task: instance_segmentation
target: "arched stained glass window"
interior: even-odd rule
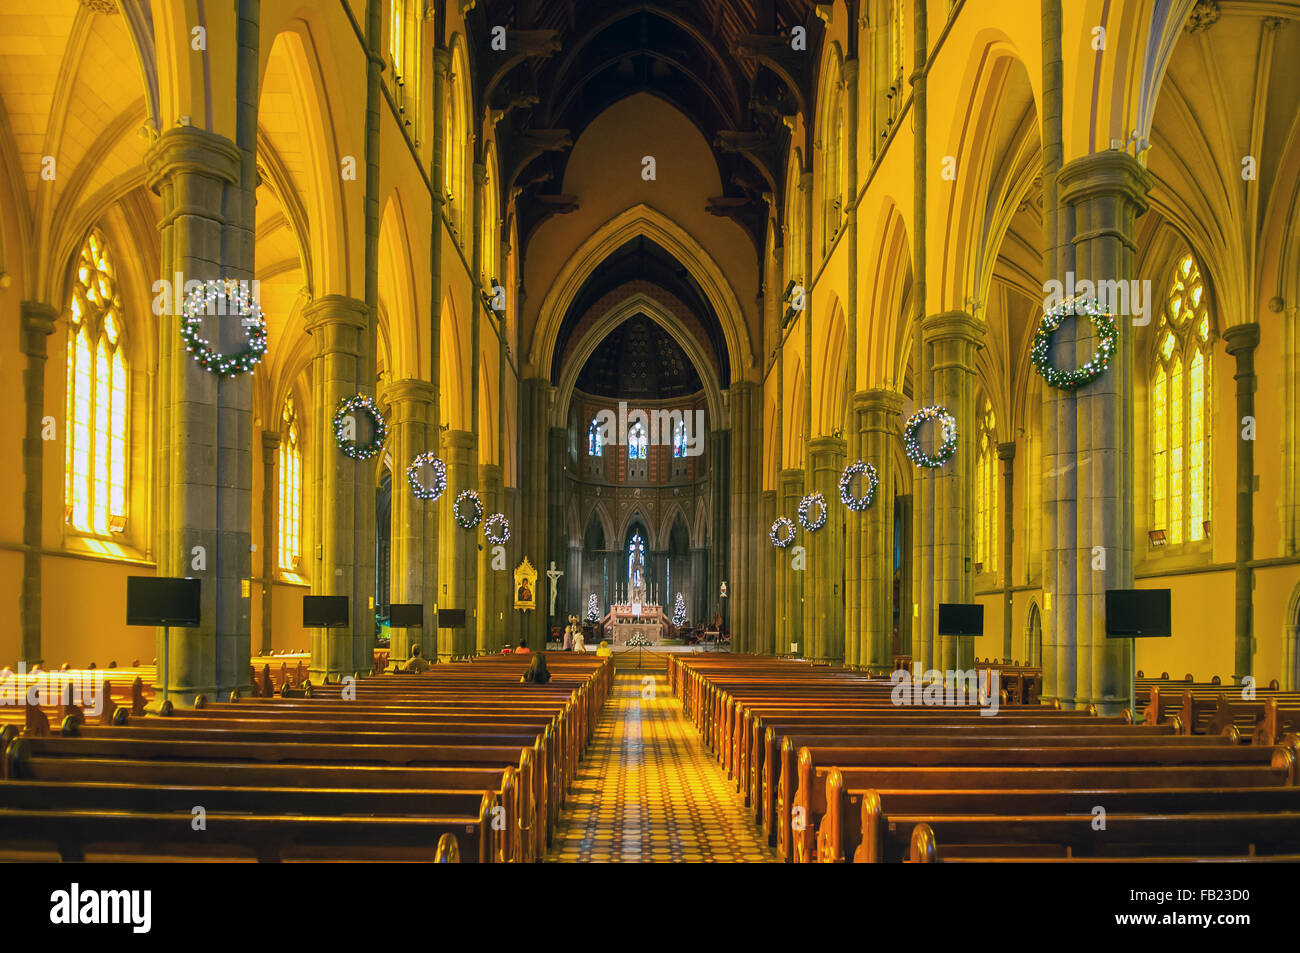
[[[978,419],[976,467],[976,498],[977,512],[976,535],[976,561],[982,572],[997,572],[998,502],[998,461],[995,417],[990,401],[986,399],[982,401],[980,415]]]
[[[593,419],[589,427],[588,436],[588,455],[594,457],[600,457],[603,453],[602,429],[598,420]]]
[[[680,420],[674,422],[673,439],[673,458],[683,458],[686,454],[686,426],[684,421]]]
[[[281,440],[278,452],[279,564],[281,569],[295,571],[301,568],[302,546],[302,466],[303,458],[300,427],[291,393],[286,399],[282,416]]]
[[[646,460],[648,453],[648,442],[645,426],[639,421],[628,430],[628,459],[633,460]]]
[[[1150,395],[1151,529],[1165,532],[1166,542],[1172,546],[1207,538],[1212,483],[1211,470],[1210,413],[1211,359],[1210,341],[1212,326],[1204,280],[1192,255],[1185,255],[1176,265],[1157,325],[1149,381]]]
[[[102,536],[125,532],[128,506],[128,406],[129,384],[121,298],[117,287],[115,266],[103,233],[93,228],[80,250],[69,309],[66,398],[65,518],[80,533]]]

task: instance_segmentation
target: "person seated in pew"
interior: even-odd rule
[[[609,646],[607,641],[602,640],[599,644],[596,654],[597,657],[607,657],[611,655],[612,651]]]
[[[546,666],[544,653],[539,651],[533,657],[520,681],[524,683],[545,684],[550,681],[551,675]]]
[[[417,674],[427,672],[433,667],[432,663],[422,657],[422,650],[420,644],[416,644],[411,646],[410,652],[411,656],[406,666],[406,672]]]
[[[526,639],[521,639],[513,654],[529,654],[530,650],[527,645]]]

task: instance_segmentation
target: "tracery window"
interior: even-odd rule
[[[1205,283],[1193,256],[1185,255],[1175,267],[1156,330],[1150,382],[1151,529],[1164,532],[1167,544],[1174,545],[1202,540],[1208,535],[1209,503],[1211,495],[1210,388],[1212,326]]]
[[[278,452],[279,565],[281,569],[295,571],[301,567],[302,545],[302,465],[303,458],[300,427],[291,393],[286,399],[282,416],[281,440]]]
[[[78,532],[100,536],[125,532],[128,512],[128,404],[129,384],[121,297],[117,286],[115,264],[102,231],[92,228],[79,253],[69,310],[66,399],[65,519]]]
[[[976,443],[976,504],[977,510],[976,533],[976,562],[983,572],[997,572],[998,504],[998,460],[996,434],[996,420],[990,401],[985,398],[979,415]]]

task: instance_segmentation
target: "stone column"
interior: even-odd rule
[[[349,597],[353,625],[348,629],[313,629],[311,671],[313,679],[336,678],[356,672],[356,642],[359,637],[357,618],[374,617],[369,606],[356,606],[359,575],[363,573],[360,549],[375,542],[358,534],[361,507],[374,508],[373,493],[365,497],[357,491],[365,484],[361,470],[373,467],[373,460],[357,460],[343,453],[336,442],[333,419],[341,400],[359,393],[359,365],[366,350],[368,312],[363,301],[340,295],[326,295],[304,308],[305,326],[313,345],[312,378],[313,487],[316,547],[311,578],[313,594]],[[355,415],[357,442],[369,441],[372,429],[364,414]]]
[[[770,655],[788,651],[788,642],[782,648],[781,618],[780,601],[778,595],[778,574],[780,567],[776,549],[770,545],[767,535],[768,529],[776,518],[777,504],[777,491],[767,489],[760,494],[759,524],[754,528],[759,550],[758,567],[758,584],[759,588],[758,617],[761,621],[760,640],[757,652]]]
[[[766,620],[760,621],[756,609],[758,594],[754,587],[753,574],[756,568],[758,538],[755,523],[761,464],[761,390],[757,385],[746,382],[733,382],[729,390],[730,435],[730,490],[726,502],[729,533],[716,539],[726,540],[730,550],[730,576],[728,580],[733,650],[752,654]]]
[[[546,531],[547,545],[543,562],[536,566],[539,574],[538,589],[547,593],[547,600],[539,598],[536,613],[540,620],[540,644],[544,646],[554,622],[549,613],[549,580],[544,575],[552,560],[563,571],[567,564],[570,535],[566,510],[567,495],[574,486],[570,481],[566,465],[569,460],[569,435],[567,429],[560,427],[550,427],[548,433],[547,476],[547,522]],[[557,592],[555,619],[564,619],[568,612],[568,603],[564,586],[559,586]],[[647,571],[653,571],[653,556],[647,550]]]
[[[725,622],[730,624],[737,600],[736,581],[730,575],[729,558],[732,541],[730,529],[731,455],[731,431],[717,429],[710,434],[709,441],[712,524],[709,576],[712,595]],[[728,599],[722,599],[717,596],[722,581],[728,584]]]
[[[1132,707],[1133,652],[1131,640],[1107,640],[1104,623],[1105,590],[1133,587],[1133,336],[1130,315],[1117,315],[1118,346],[1109,370],[1102,378],[1074,393],[1077,481],[1074,628],[1057,630],[1058,652],[1067,649],[1072,633],[1077,640],[1073,654],[1077,662],[1076,703],[1096,705],[1100,714],[1111,715]],[[1109,151],[1076,159],[1063,167],[1057,179],[1061,199],[1074,213],[1073,245],[1076,274],[1081,281],[1126,281],[1134,277],[1134,219],[1146,209],[1151,177],[1139,163],[1125,153]],[[1091,330],[1075,321],[1076,355],[1092,351]],[[1068,516],[1068,508],[1058,508],[1058,534],[1062,515]],[[1058,433],[1058,465],[1064,436]],[[1104,557],[1104,569],[1098,561],[1099,550]]]
[[[463,529],[455,521],[453,511],[456,497],[464,490],[477,490],[476,440],[470,431],[452,430],[443,435],[443,458],[447,468],[448,487],[440,503],[441,521],[439,555],[439,607],[447,609],[464,609],[466,616],[465,628],[439,630],[437,650],[440,660],[467,655],[477,646],[477,618],[478,588],[477,583],[478,547],[483,531],[481,523],[472,530]],[[467,504],[463,509],[467,516],[471,509]]]
[[[21,592],[21,637],[20,660],[31,666],[41,660],[41,615],[43,486],[43,453],[47,444],[42,438],[44,411],[47,339],[53,332],[58,314],[55,308],[38,302],[26,301],[21,304],[22,346],[28,362],[23,374],[25,405],[23,452],[24,491],[23,496],[23,534],[24,574]]]
[[[279,497],[276,467],[277,453],[282,439],[278,430],[264,430],[262,436],[263,499],[262,504],[262,593],[261,654],[270,654],[273,642],[273,590],[278,557],[278,515],[276,504]]]
[[[853,409],[856,428],[861,436],[862,460],[875,466],[879,482],[873,505],[862,514],[848,513],[850,527],[856,522],[862,562],[861,568],[862,628],[858,634],[858,664],[863,667],[892,669],[891,635],[892,626],[894,542],[894,443],[897,437],[902,406],[902,395],[886,388],[874,388],[854,394]]]
[[[831,436],[819,436],[809,441],[808,450],[813,478],[812,492],[820,492],[826,500],[827,516],[825,525],[814,534],[799,528],[799,542],[806,548],[808,563],[807,579],[809,587],[805,604],[805,631],[810,633],[811,642],[818,647],[818,655],[839,664],[844,661],[844,555],[845,509],[838,504],[838,482],[844,463],[846,444],[843,439]]]
[[[420,379],[401,379],[388,384],[382,397],[389,408],[389,449],[393,462],[390,519],[390,602],[424,605],[424,623],[421,629],[391,629],[390,634],[390,658],[395,662],[409,659],[411,644],[419,644],[427,657],[433,654],[436,637],[436,594],[426,588],[426,559],[434,558],[438,547],[426,545],[426,510],[437,511],[440,502],[417,499],[409,484],[406,469],[416,456],[427,451],[437,452],[438,436],[434,387]],[[419,476],[426,485],[433,477],[426,466]]]
[[[708,563],[709,554],[707,548],[693,548],[692,552],[691,567],[691,586],[688,601],[688,613],[690,621],[694,623],[708,618],[710,602],[709,594]]]
[[[1254,557],[1253,542],[1254,440],[1241,437],[1246,417],[1254,419],[1254,398],[1257,382],[1254,366],[1254,353],[1259,344],[1260,328],[1255,322],[1227,327],[1223,334],[1228,353],[1235,358],[1236,403],[1235,426],[1237,437],[1236,512],[1234,677],[1239,685],[1245,676],[1253,674],[1252,594],[1253,590],[1253,571],[1250,564]]]
[[[1017,446],[1014,442],[1002,442],[997,445],[998,456],[1002,466],[1003,486],[1002,528],[1003,538],[1001,550],[1003,605],[1003,658],[1009,660],[1013,659],[1013,572],[1014,518],[1015,514],[1014,499],[1014,460]]]
[[[247,603],[240,598],[239,581],[249,573],[251,495],[242,496],[244,513],[237,511],[242,465],[234,457],[242,443],[246,464],[251,442],[247,417],[236,406],[218,412],[219,378],[195,363],[179,335],[180,314],[163,314],[159,334],[158,407],[156,557],[158,576],[195,576],[201,579],[201,626],[157,632],[156,653],[159,662],[156,690],[166,687],[173,704],[190,705],[198,694],[218,698],[218,688],[247,687],[250,650]],[[185,282],[223,278],[224,191],[239,182],[242,153],[229,139],[192,126],[167,128],[146,154],[150,188],[161,196],[161,273],[170,279],[179,272]],[[208,321],[219,326],[222,350],[237,347],[238,322],[227,318]],[[242,631],[243,663],[234,672],[224,665],[219,687],[219,661],[237,653]],[[219,558],[242,535],[243,551],[224,564]],[[222,513],[222,502],[229,503],[235,511]]]
[[[974,498],[975,428],[974,392],[976,379],[975,356],[985,336],[985,325],[964,312],[949,312],[928,317],[922,326],[932,379],[932,403],[943,407],[957,420],[958,438],[956,454],[933,474],[934,496],[933,512],[935,585],[934,603],[968,603],[973,601]],[[938,668],[969,670],[974,664],[974,637],[939,637],[936,630]],[[922,445],[927,447],[925,430],[931,430],[928,448],[938,447],[940,429],[931,423],[922,429]]]
[[[806,659],[815,657],[815,647],[810,644],[804,624],[804,589],[805,571],[792,569],[792,553],[794,544],[784,549],[772,547],[776,556],[776,570],[782,610],[777,629],[776,646],[779,653],[789,655],[791,643],[798,643],[798,654]],[[786,516],[797,524],[796,515],[799,502],[803,494],[805,470],[791,468],[780,471],[779,516]],[[771,523],[762,531],[767,538]],[[802,534],[796,533],[796,545]]]
[[[548,459],[549,408],[551,385],[547,378],[522,378],[519,384],[519,455],[518,472],[521,519],[519,548],[512,550],[510,572],[526,555],[539,573],[546,568],[547,539]],[[516,614],[519,633],[532,645],[541,644],[546,630],[543,615],[537,611],[519,614],[512,608],[507,611]]]
[[[499,652],[505,641],[506,616],[509,611],[511,568],[508,554],[516,543],[517,527],[512,523],[510,527],[510,537],[504,545],[504,554],[499,560],[494,551],[495,545],[487,540],[481,528],[478,534],[478,625],[475,648],[479,654]],[[479,478],[486,519],[496,513],[506,513],[503,469],[497,464],[480,464]],[[493,568],[497,563],[502,568]]]

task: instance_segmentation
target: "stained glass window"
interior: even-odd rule
[[[390,57],[397,75],[401,76],[403,72],[403,58],[402,54],[403,46],[404,20],[404,0],[390,0],[390,24],[389,47]]]
[[[642,460],[647,459],[647,439],[645,426],[639,421],[630,428],[628,435],[628,458]]]
[[[1210,340],[1213,328],[1204,281],[1194,258],[1187,254],[1176,264],[1161,314],[1150,379],[1151,528],[1165,531],[1169,545],[1204,540],[1210,511],[1211,475]]]
[[[976,533],[976,561],[981,567],[981,572],[997,572],[998,457],[995,427],[997,423],[990,403],[987,399],[982,402],[977,440],[976,477],[977,514]]]
[[[125,532],[128,506],[128,402],[129,388],[121,298],[117,287],[115,265],[102,232],[93,228],[80,250],[69,308],[66,399],[65,513],[68,522],[79,532],[98,536]]]
[[[279,488],[279,564],[281,569],[296,570],[300,568],[302,551],[302,453],[299,422],[296,415],[293,398],[291,393],[286,399],[282,416],[281,440],[278,452]]]
[[[588,455],[594,457],[600,457],[603,453],[603,446],[601,432],[601,428],[598,420],[593,419],[589,427],[588,436]]]
[[[686,427],[684,421],[679,420],[674,422],[673,441],[673,458],[683,458],[686,454]]]

